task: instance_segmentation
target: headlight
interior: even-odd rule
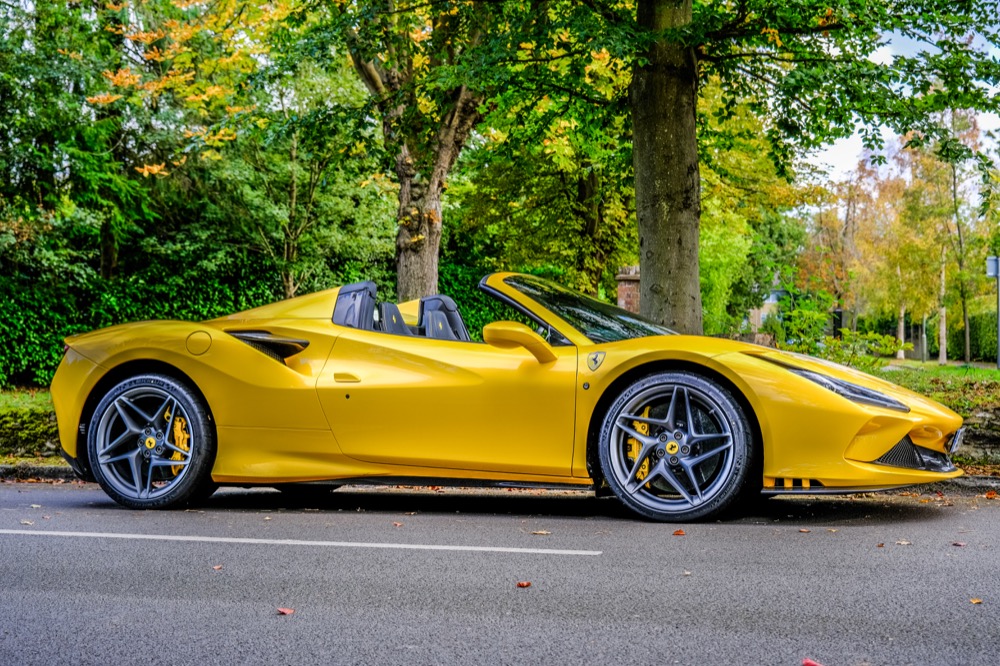
[[[782,364],[788,370],[814,382],[833,392],[854,402],[905,412],[911,411],[908,406],[880,392],[812,371]]]

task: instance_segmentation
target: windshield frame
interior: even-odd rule
[[[511,306],[551,332],[549,338],[554,346],[569,344],[584,345],[601,344],[660,335],[677,335],[674,331],[650,321],[639,315],[575,291],[540,277],[526,274],[505,272],[490,274],[483,278],[479,286],[481,290]],[[599,319],[596,326],[587,326],[586,317],[582,317],[574,310],[580,310]],[[612,322],[617,325],[602,330],[598,324],[601,319]],[[539,289],[547,293],[546,297],[540,297]],[[529,285],[535,288],[530,292],[526,290]],[[616,327],[630,329],[614,331]]]

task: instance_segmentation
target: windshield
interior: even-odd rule
[[[674,331],[645,319],[636,314],[565,288],[547,280],[527,275],[515,275],[505,278],[504,282],[534,300],[566,321],[591,341],[596,343],[609,342],[658,335],[675,335]]]

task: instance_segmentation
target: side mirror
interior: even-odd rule
[[[533,355],[542,364],[555,361],[557,357],[549,344],[539,335],[523,324],[510,321],[500,321],[488,324],[483,329],[483,337],[485,342],[492,346],[504,349],[523,347]]]

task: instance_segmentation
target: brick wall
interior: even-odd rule
[[[640,303],[639,280],[639,266],[627,266],[621,268],[616,278],[618,285],[618,306],[631,312],[638,313]]]

